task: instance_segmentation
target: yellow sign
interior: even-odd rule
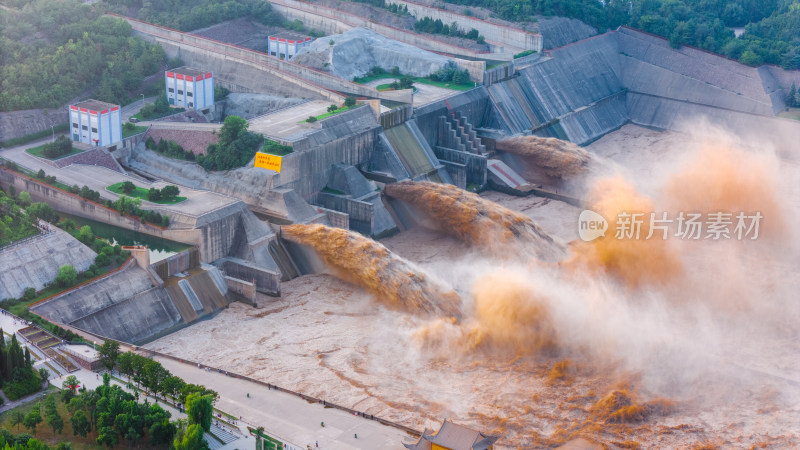
[[[276,171],[280,173],[282,161],[282,157],[265,153],[257,152],[255,158],[254,167],[258,167]]]

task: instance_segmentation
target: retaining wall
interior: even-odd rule
[[[255,266],[246,261],[234,258],[225,258],[216,263],[226,276],[254,283],[257,291],[275,296],[280,296],[280,273]]]
[[[386,0],[387,5],[395,4],[407,7],[410,14],[418,19],[429,17],[435,20],[439,19],[446,24],[457,23],[461,30],[468,31],[474,27],[488,41],[505,46],[500,52],[510,52],[527,50],[531,49],[541,51],[542,47],[542,37],[538,34],[485,21],[475,17],[466,16],[449,11],[405,0]]]
[[[364,234],[370,235],[374,234],[374,206],[370,203],[331,194],[320,192],[316,198],[316,203],[326,208],[345,213],[349,215],[349,229],[357,231]]]
[[[301,20],[306,26],[319,29],[329,33],[340,33],[356,27],[364,27],[387,37],[431,51],[453,55],[477,58],[490,56],[497,59],[509,59],[514,55],[510,53],[500,55],[487,52],[478,52],[439,40],[432,35],[421,35],[409,30],[401,29],[371,21],[366,18],[315,3],[298,0],[274,0],[270,3],[274,9],[282,14],[289,20]]]

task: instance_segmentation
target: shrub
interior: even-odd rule
[[[31,300],[36,297],[36,292],[35,288],[29,287],[24,290],[23,298],[26,300]]]
[[[73,286],[77,279],[77,271],[73,266],[69,265],[65,265],[60,267],[59,273],[55,280],[57,286],[64,288]]]
[[[351,107],[356,105],[356,98],[353,96],[350,96],[346,97],[344,104],[347,107]]]
[[[309,116],[306,121],[306,122],[311,123],[318,121],[316,120],[318,119],[314,116]]]

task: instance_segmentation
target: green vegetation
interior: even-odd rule
[[[530,49],[532,50],[527,50],[516,54],[512,57],[515,59],[520,58],[533,54],[538,53],[536,52],[538,51]]]
[[[30,142],[50,136],[54,133],[64,133],[69,130],[69,126],[68,122],[63,124],[57,125],[50,130],[44,130],[16,138],[4,141],[0,141],[0,147],[12,147],[25,144]]]
[[[345,195],[345,192],[325,186],[322,190],[322,192],[338,195]]]
[[[215,86],[214,89],[214,98],[216,102],[225,98],[229,95],[230,91],[227,89],[223,87],[219,86]]]
[[[155,188],[147,189],[136,186],[131,181],[127,181],[114,184],[107,187],[109,191],[119,194],[124,194],[136,198],[149,201],[160,204],[177,204],[187,199],[183,197],[178,196],[179,190],[178,186],[169,185],[160,190]]]
[[[122,128],[122,138],[124,139],[134,135],[142,133],[146,131],[148,127],[142,126],[138,126],[130,122],[126,122]]]
[[[266,25],[283,25],[283,18],[277,12],[273,11],[269,3],[258,0],[226,0],[222,1],[208,0],[180,0],[152,2],[147,0],[105,0],[121,13],[127,13],[129,9],[138,10],[138,18],[149,22],[184,31],[189,31],[210,26],[225,21],[242,17],[249,16]]]
[[[23,349],[17,340],[15,333],[11,335],[10,345],[6,346],[5,341],[5,337],[0,329],[0,373],[0,385],[3,391],[8,398],[13,401],[42,389],[42,382],[39,372],[33,369],[31,362],[31,356],[27,348]]]
[[[71,140],[61,134],[54,142],[47,143],[26,150],[26,152],[34,156],[53,160],[79,153],[82,151],[73,147]]]
[[[0,112],[37,108],[55,108],[91,89],[95,89],[92,98],[124,105],[133,91],[139,88],[144,77],[157,72],[165,58],[163,48],[132,36],[130,25],[124,20],[103,16],[103,5],[84,5],[74,0],[6,0],[6,4],[13,9],[0,9],[0,102]]]
[[[452,64],[433,73],[427,77],[407,77],[414,83],[426,84],[453,90],[466,90],[474,88],[475,84],[470,81],[469,74],[466,70],[460,71]],[[365,84],[375,80],[384,79],[401,79],[405,76],[398,71],[400,70],[394,70],[390,73],[381,67],[375,66],[363,77],[354,78],[354,82],[361,84]],[[458,82],[453,81],[454,77]]]
[[[439,19],[433,19],[429,17],[423,17],[423,18],[414,23],[414,30],[421,33],[439,34],[473,40],[480,44],[484,44],[485,40],[484,36],[480,35],[478,31],[473,28],[466,32],[460,29],[456,21],[449,25],[445,24]]]
[[[291,146],[282,145],[272,140],[266,139],[262,148],[261,152],[279,156],[284,156],[294,152]]]
[[[312,123],[318,121],[336,114],[344,112],[349,110],[355,108],[355,106],[342,106],[332,111],[330,110],[326,113],[316,116],[311,116],[304,122]]]
[[[800,10],[796,2],[788,0],[768,0],[761,2],[750,0],[710,0],[706,1],[686,0],[635,0],[631,1],[613,0],[602,2],[575,0],[520,2],[516,0],[451,0],[452,3],[490,8],[499,18],[520,22],[531,21],[536,14],[577,18],[603,31],[625,25],[667,38],[672,46],[691,45],[732,58],[749,65],[776,64],[786,69],[800,69]],[[745,27],[745,33],[737,39],[731,27]]]
[[[145,143],[146,148],[156,151],[165,156],[176,159],[191,161],[195,161],[195,155],[192,151],[184,150],[177,142],[169,140],[159,139],[158,145],[152,137],[148,137]]]
[[[39,231],[34,225],[34,216],[23,208],[30,203],[30,197],[27,192],[20,193],[20,198],[15,198],[7,195],[0,189],[0,247],[4,246],[23,239],[37,235]],[[27,197],[27,202],[22,199]]]
[[[153,104],[147,104],[142,107],[139,112],[131,116],[141,121],[153,120],[186,111],[186,108],[176,107],[171,107],[166,97],[166,94],[163,93],[158,96]]]
[[[794,120],[800,120],[800,108],[787,108],[787,111],[782,112],[777,115],[781,117]]]
[[[793,83],[789,91],[786,96],[786,107],[793,108],[800,107],[800,92],[797,88],[795,84]]]
[[[219,133],[219,139],[217,143],[208,145],[206,155],[200,155],[196,156],[196,162],[208,171],[217,170],[227,170],[245,166],[255,155],[263,139],[263,135],[247,131],[249,123],[245,120],[237,116],[227,116]]]

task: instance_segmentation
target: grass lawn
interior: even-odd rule
[[[355,105],[353,106],[348,106],[350,107],[345,106],[340,108],[335,111],[326,113],[318,116],[316,116],[317,121],[331,116],[339,113],[347,111],[361,105]],[[306,120],[302,122],[309,122]]]
[[[778,114],[779,117],[796,120],[800,120],[800,108],[789,108],[789,111],[784,111]]]
[[[186,111],[186,108],[170,108],[169,110],[162,113],[157,113],[147,117],[142,116],[141,112],[136,113],[132,116],[141,121],[148,121],[157,119],[171,115]]]
[[[148,193],[148,189],[137,186],[135,191],[133,193],[127,194],[122,191],[122,187],[123,183],[121,182],[108,186],[107,189],[111,191],[118,194],[142,199],[144,201],[150,201],[147,197]],[[172,200],[160,200],[152,203],[165,204],[171,205],[179,203],[187,199],[187,197],[179,196]]]
[[[147,128],[148,127],[135,125],[133,129],[129,129],[124,126],[122,128],[122,137],[123,139],[143,132],[147,130]]]
[[[425,77],[412,77],[412,80],[416,83],[426,84],[453,90],[459,90],[461,91],[471,89],[475,87],[475,83],[471,82],[459,85],[448,82],[443,82],[435,81]],[[375,80],[384,79],[399,79],[399,77],[390,73],[386,73],[374,76],[369,76],[357,79],[353,81],[360,84],[365,84]],[[388,84],[384,85],[380,85],[379,88],[382,86],[388,86]]]
[[[58,443],[66,441],[71,443],[74,449],[100,449],[105,448],[96,444],[97,432],[94,428],[85,438],[73,435],[72,425],[70,420],[71,416],[66,406],[61,400],[59,391],[51,385],[45,393],[56,396],[56,402],[57,410],[64,423],[62,434],[57,434],[47,425],[45,420],[36,427],[36,433],[33,437],[42,441],[53,449]],[[5,412],[0,415],[0,428],[7,429],[16,435],[22,433],[30,433],[30,431],[20,424],[19,426],[12,426],[12,412],[20,411],[25,415],[38,405],[38,401],[34,401]],[[165,445],[152,447],[149,441],[149,436],[145,436],[143,440],[133,445],[122,439],[114,448],[118,449],[157,448],[169,448]],[[42,400],[45,398],[39,393]],[[43,406],[42,415],[44,420]]]
[[[60,156],[56,158],[49,158],[43,155],[42,152],[43,149],[46,144],[42,144],[42,145],[28,149],[27,148],[26,152],[34,156],[46,159],[55,160],[59,159],[79,153],[83,151],[73,147],[70,153],[65,155]]]
[[[285,146],[278,143],[272,140],[266,139],[262,147],[261,152],[270,154],[278,156],[284,156],[294,152],[291,146]]]
[[[376,86],[376,90],[381,91],[389,91],[394,90],[391,85],[393,83],[385,83],[387,84],[383,84]],[[417,92],[417,88],[412,86],[413,92]]]

